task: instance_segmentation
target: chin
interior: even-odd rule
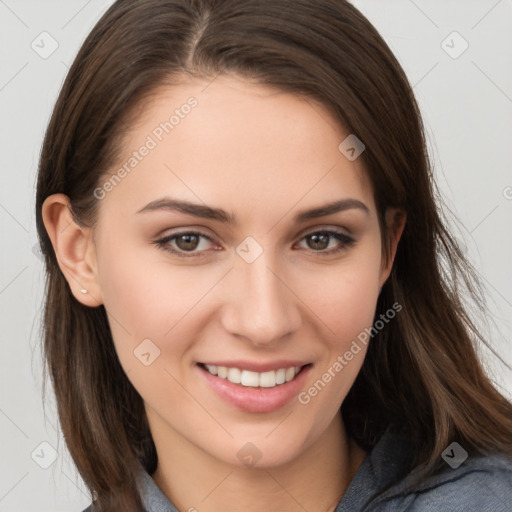
[[[291,436],[289,430],[284,429],[280,436],[277,432],[269,434],[267,431],[259,437],[258,436],[238,438],[230,441],[230,445],[219,451],[215,449],[215,453],[210,452],[212,456],[228,464],[238,468],[259,469],[270,469],[285,465],[289,463],[301,455],[305,449],[306,439],[303,437]],[[228,453],[232,456],[226,457]]]

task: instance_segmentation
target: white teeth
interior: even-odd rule
[[[292,380],[294,378],[295,374],[295,368],[291,367],[293,368],[290,368],[286,369],[285,378],[286,382],[288,382]]]
[[[240,369],[236,368],[228,368],[227,378],[230,382],[238,384],[241,383],[241,373]]]
[[[260,387],[271,388],[292,380],[297,374],[300,371],[301,367],[282,368],[275,371],[269,371],[260,373],[247,370],[241,370],[238,368],[231,368],[213,365],[205,365],[205,368],[212,374],[236,384],[240,384],[247,387]]]
[[[260,387],[275,387],[276,385],[276,372],[274,371],[267,371],[269,372],[264,372],[259,375],[259,383]]]
[[[241,381],[240,383],[245,386],[252,387],[258,387],[259,385],[259,373],[245,370],[244,369],[241,373]]]
[[[218,373],[218,369],[216,365],[205,365],[209,372],[210,373],[213,375],[217,375]]]
[[[276,384],[283,384],[286,380],[285,376],[286,374],[286,369],[283,368],[276,371]]]

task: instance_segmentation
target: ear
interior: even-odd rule
[[[59,266],[70,287],[71,291],[76,299],[86,306],[95,307],[103,303],[97,276],[97,265],[95,247],[91,228],[79,226],[75,221],[70,209],[70,200],[65,194],[53,194],[44,201],[42,208],[42,216],[45,227],[53,246]]]
[[[390,275],[394,261],[398,244],[404,229],[406,221],[406,213],[402,210],[395,208],[387,208],[385,215],[385,220],[387,228],[387,232],[389,237],[389,243],[384,245],[389,251],[389,256],[387,260],[383,259],[382,264],[379,286],[381,289],[382,287]]]

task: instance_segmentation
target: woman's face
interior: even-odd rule
[[[378,293],[390,272],[381,261],[381,236],[371,189],[365,181],[361,160],[337,148],[347,136],[326,109],[313,101],[222,75],[211,83],[196,81],[161,89],[145,107],[143,115],[123,144],[124,152],[108,184],[95,191],[100,207],[95,239],[96,292],[107,310],[117,353],[126,374],[144,400],[156,446],[193,446],[224,462],[237,465],[247,463],[247,456],[260,459],[258,465],[271,466],[292,460],[327,433],[362,364],[366,348],[357,336],[372,326]],[[338,208],[321,209],[339,202]]]

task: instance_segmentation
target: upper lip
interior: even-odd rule
[[[279,360],[268,362],[241,360],[232,360],[228,361],[204,361],[199,364],[212,365],[231,368],[238,368],[242,370],[246,370],[261,373],[276,370],[283,368],[301,367],[311,363],[308,361],[286,360]]]

